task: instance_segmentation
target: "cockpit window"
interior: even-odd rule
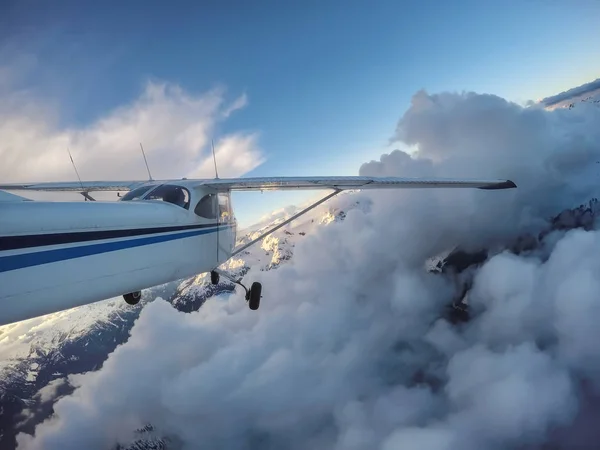
[[[217,217],[216,199],[217,198],[215,194],[208,194],[203,197],[198,203],[194,210],[195,214],[201,217],[209,219],[214,219]]]
[[[178,186],[168,185],[161,185],[151,192],[144,200],[159,200],[175,204],[188,210],[190,197],[187,189]]]
[[[140,199],[143,195],[151,189],[155,187],[156,186],[151,185],[149,186],[143,186],[128,192],[128,193],[121,197],[119,201],[127,201],[136,200]]]

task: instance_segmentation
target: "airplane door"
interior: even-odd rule
[[[218,261],[225,261],[230,257],[235,245],[235,220],[232,209],[230,195],[229,193],[218,193],[218,219],[219,229],[217,242],[218,252]]]

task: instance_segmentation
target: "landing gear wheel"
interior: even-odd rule
[[[233,283],[239,285],[244,289],[245,293],[245,299],[248,303],[251,310],[255,310],[259,309],[262,290],[262,285],[258,282],[253,282],[249,290],[241,281],[241,279],[235,279],[229,274],[228,274],[217,269],[211,271],[211,282],[214,284],[218,283],[219,275],[221,275]]]
[[[248,302],[250,310],[256,310],[260,307],[260,302],[262,289],[262,285],[258,282],[254,282],[251,286],[250,290],[246,293],[246,299]]]
[[[126,303],[130,305],[134,305],[138,304],[141,298],[141,291],[125,294],[123,296]]]

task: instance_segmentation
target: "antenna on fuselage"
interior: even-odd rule
[[[211,139],[211,143],[212,149],[213,158],[215,170],[216,179],[220,178],[218,176],[216,157],[214,147],[214,140]]]
[[[140,141],[140,146],[143,156],[148,173],[149,177],[149,181],[153,181],[147,161],[145,153],[141,142]]]
[[[81,187],[83,191],[83,185],[80,177],[73,159],[69,147],[67,147],[67,151],[69,155],[70,159],[75,171],[77,177],[81,186]]]
[[[85,200],[83,201],[88,201],[88,198],[91,202],[95,200],[86,192],[85,192],[82,181],[80,177],[77,169],[71,154],[70,149],[71,148],[67,147],[67,151],[79,182],[82,190],[81,194],[84,198]]]

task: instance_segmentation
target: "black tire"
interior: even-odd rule
[[[126,294],[123,295],[125,302],[130,305],[134,305],[138,304],[141,298],[141,294],[140,290],[135,292]]]
[[[248,302],[250,310],[255,310],[259,309],[261,297],[262,287],[261,283],[255,281],[251,286],[249,293],[249,302]]]
[[[218,284],[220,280],[220,276],[217,272],[213,271],[211,271],[210,275],[211,279],[211,283],[212,285],[216,285]]]

